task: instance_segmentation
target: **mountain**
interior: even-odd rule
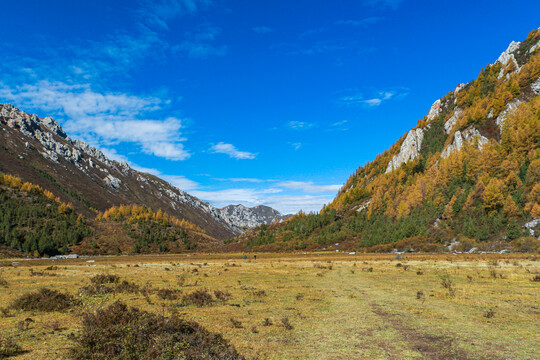
[[[9,104],[0,104],[0,172],[17,176],[23,181],[32,183],[52,192],[64,202],[73,204],[75,210],[91,218],[99,211],[124,204],[135,204],[144,205],[157,211],[159,209],[179,219],[184,219],[200,227],[210,236],[220,239],[226,239],[242,232],[239,228],[219,210],[175,187],[158,177],[134,170],[127,163],[110,160],[99,150],[82,141],[71,139],[54,119],[50,117],[41,118],[36,115],[26,113]]]
[[[279,222],[290,217],[290,215],[282,215],[279,211],[267,206],[261,205],[250,208],[248,208],[240,204],[238,205],[229,205],[221,209],[220,210],[224,218],[230,219],[231,223],[237,227],[244,229],[250,229],[265,224],[271,224],[276,221]]]
[[[523,42],[512,42],[496,61],[482,69],[477,79],[466,84],[461,84],[434,103],[422,119],[389,149],[353,173],[333,201],[318,214],[299,214],[284,222],[266,227],[260,227],[239,236],[234,241],[237,245],[275,249],[293,249],[339,247],[370,251],[411,250],[436,251],[448,250],[448,246],[489,250],[510,247],[517,249],[540,250],[540,241],[531,236],[540,234],[540,192],[540,29],[531,32]]]

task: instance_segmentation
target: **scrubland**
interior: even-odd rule
[[[135,314],[143,313],[147,324],[153,324],[153,332],[138,328],[147,337],[157,338],[155,345],[163,341],[159,326],[192,326],[199,342],[223,351],[215,358],[282,359],[540,359],[540,265],[538,256],[522,254],[434,255],[342,254],[257,254],[257,261],[251,255],[245,261],[242,254],[99,257],[73,260],[0,260],[0,358],[10,356],[16,359],[57,359],[90,357],[88,344],[110,330],[99,331],[108,314],[123,308],[119,304],[139,309]],[[130,346],[137,343],[137,337],[122,328]],[[165,353],[153,358],[168,358]]]

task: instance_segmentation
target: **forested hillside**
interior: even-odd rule
[[[207,235],[201,228],[183,219],[178,219],[160,210],[155,212],[146,207],[137,205],[113,207],[103,212],[97,213],[95,218],[87,218],[76,212],[71,204],[64,203],[52,193],[36,185],[23,181],[17,177],[0,173],[0,245],[20,251],[20,254],[35,256],[66,254],[75,252],[81,254],[118,254],[172,252],[181,252],[218,246],[223,243]]]
[[[538,242],[523,225],[540,215],[540,30],[533,30],[523,43],[512,43],[494,64],[488,64],[474,81],[459,86],[434,103],[428,114],[418,121],[417,125],[391,148],[378,156],[375,160],[357,169],[347,181],[331,204],[324,207],[319,214],[298,214],[286,223],[260,227],[237,238],[238,242],[248,247],[259,246],[276,249],[294,249],[327,247],[339,243],[345,247],[386,251],[394,249],[434,251],[448,249],[445,245],[458,240],[462,248],[478,247],[485,250],[512,247],[519,249],[539,249]],[[533,222],[527,226],[534,229],[538,222]]]

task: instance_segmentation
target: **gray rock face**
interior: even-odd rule
[[[288,218],[288,216],[284,216],[278,211],[270,207],[262,205],[250,208],[248,208],[241,204],[237,205],[230,205],[225,207],[220,210],[224,217],[230,218],[235,226],[245,229],[248,228],[254,228],[263,224],[270,224],[276,221],[281,221]]]
[[[37,141],[41,146],[36,149],[44,158],[57,164],[66,161],[72,164],[79,170],[94,181],[96,181],[95,170],[92,176],[88,169],[97,169],[102,175],[97,177],[97,181],[100,181],[114,193],[118,193],[120,189],[128,190],[121,179],[135,178],[142,189],[149,184],[158,189],[154,195],[170,205],[173,209],[178,210],[184,205],[202,211],[211,217],[229,232],[236,235],[241,233],[242,229],[235,225],[238,220],[229,218],[220,210],[192,196],[164,181],[147,174],[138,172],[130,167],[128,163],[110,160],[99,150],[80,140],[71,140],[57,122],[51,117],[40,118],[35,115],[31,115],[20,110],[10,104],[0,104],[0,125],[5,125],[20,132],[23,136],[28,138],[26,148],[30,149],[32,140]]]
[[[448,119],[444,125],[444,127],[446,134],[449,134],[451,130],[461,116],[463,112],[462,109],[458,108],[456,108],[453,115]]]
[[[521,103],[521,101],[517,99],[515,99],[507,104],[506,108],[500,113],[496,119],[496,123],[499,127],[501,134],[503,127],[504,123],[507,118],[507,116],[513,112],[518,108]]]
[[[540,95],[540,78],[539,78],[532,84],[531,85],[531,91],[536,95]]]
[[[507,65],[510,61],[514,62],[515,65],[518,70],[518,72],[520,68],[517,62],[513,53],[519,49],[521,43],[512,41],[506,50],[502,53],[501,54],[495,63],[500,63],[503,65]],[[501,78],[504,71],[501,68],[501,72],[498,77]]]
[[[441,102],[440,100],[436,100],[431,107],[428,113],[427,117],[428,121],[432,121],[435,117],[439,115],[442,110],[441,106]]]
[[[455,131],[453,142],[445,148],[441,154],[441,158],[446,158],[454,152],[458,151],[462,148],[464,143],[467,142],[471,144],[475,144],[480,150],[484,144],[487,143],[488,139],[480,134],[480,132],[475,127],[471,126],[466,129],[462,131]]]
[[[385,174],[393,171],[403,164],[418,157],[420,151],[424,133],[423,129],[417,128],[419,129],[414,129],[409,132],[401,146],[400,151],[397,155],[395,155],[388,165]]]

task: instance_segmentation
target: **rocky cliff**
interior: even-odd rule
[[[178,218],[187,220],[199,226],[212,236],[223,239],[239,234],[241,230],[218,209],[196,198],[155,176],[132,169],[127,163],[110,160],[99,150],[82,141],[71,139],[54,119],[50,117],[41,118],[34,114],[29,114],[9,104],[0,104],[0,171],[20,177],[24,180],[37,184],[53,192],[65,202],[73,203],[76,209],[91,216],[98,210],[104,210],[112,206],[124,204],[139,204],[162,210]]]
[[[233,225],[246,230],[265,224],[271,224],[275,222],[279,222],[286,219],[291,216],[283,215],[278,211],[268,206],[261,205],[250,208],[240,204],[238,205],[230,205],[220,209],[224,218],[229,218]]]

